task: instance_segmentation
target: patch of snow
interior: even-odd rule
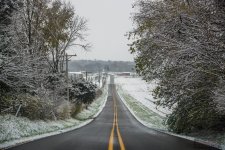
[[[36,140],[47,137],[60,134],[62,133],[71,131],[82,127],[88,124],[94,120],[92,119],[88,119],[90,120],[83,121],[78,124],[73,124],[73,126],[68,128],[63,129],[63,128],[52,132],[39,134],[38,135],[30,136],[29,135],[28,133],[28,136],[30,137],[27,137],[20,138],[18,134],[19,132],[17,132],[17,135],[16,135],[13,137],[17,136],[18,138],[18,139],[7,141],[0,144],[0,148],[8,148],[18,145],[22,144]],[[49,128],[47,128],[47,126],[44,128],[49,130]],[[71,120],[78,121],[74,119],[73,119],[69,119]],[[56,125],[57,125],[57,123],[52,123]],[[62,126],[62,124],[58,124],[60,126]],[[11,130],[15,130],[13,129],[9,127]],[[20,120],[22,120],[21,117]],[[34,125],[37,126],[37,125],[38,124]],[[51,125],[52,124],[48,125],[51,126]]]
[[[176,134],[168,131],[164,129],[155,127],[155,125],[150,122],[143,121],[143,118],[142,118],[136,114],[136,110],[132,109],[131,108],[123,96],[122,95],[120,90],[120,92],[117,90],[118,95],[122,101],[123,103],[134,117],[138,121],[143,125],[149,128],[159,132],[168,134],[169,135],[178,137],[183,138],[188,140],[193,141],[204,144],[204,145],[208,145],[219,149],[223,149],[225,150],[225,145],[220,145],[215,143],[211,141],[203,140],[198,138],[182,135]]]
[[[76,118],[81,119],[79,120],[91,119],[95,118],[100,114],[103,109],[105,105],[107,100],[108,91],[108,87],[106,84],[106,86],[103,90],[103,91],[102,95],[89,106],[88,109],[83,110],[83,111],[76,116]]]
[[[140,78],[141,77],[134,77],[136,78],[130,77],[125,77],[117,76],[115,79],[115,84],[116,84],[122,87],[122,89],[138,101],[142,103],[142,104],[150,109],[154,112],[164,117],[166,117],[166,115],[171,113],[171,111],[167,108],[157,106],[154,102],[158,101],[152,95],[154,89],[157,85],[158,84],[154,81],[153,81],[150,83],[148,83]]]
[[[140,118],[138,117],[137,116],[135,113],[136,110],[132,110],[124,98],[120,93],[121,92],[117,92],[118,94],[118,95],[124,104],[130,112],[135,118],[135,119],[145,126],[147,127],[154,128],[152,123],[144,121]]]
[[[155,122],[154,121],[150,119],[148,120],[144,120],[144,117],[143,117],[137,114],[138,110],[132,108],[128,102],[131,101],[128,97],[124,97],[125,95],[129,95],[134,98],[134,100],[142,103],[140,104],[137,103],[138,107],[142,108],[141,104],[147,107],[156,113],[164,117],[165,116],[164,113],[165,113],[166,114],[170,113],[170,110],[164,108],[159,109],[164,112],[162,113],[156,109],[154,105],[146,101],[146,97],[151,98],[149,102],[153,101],[154,103],[155,99],[152,97],[148,97],[148,94],[152,92],[152,90],[157,85],[154,82],[150,84],[147,83],[140,78],[121,77],[117,77],[115,80],[117,85],[117,91],[118,95],[124,104],[130,112],[136,119],[138,121],[143,125],[154,130],[164,133],[174,136],[186,139],[192,141],[193,141],[214,147],[219,149],[223,149],[225,150],[225,145],[223,144],[217,144],[217,142],[216,141],[204,140],[197,137],[192,137],[173,133],[168,131],[164,128],[160,128],[155,126]]]
[[[100,109],[99,110],[93,117],[94,118],[96,118],[102,111],[106,104],[108,95],[108,87],[106,84],[107,89],[106,87],[106,92],[105,96],[103,96],[104,99],[103,104],[100,105]],[[107,81],[107,83],[108,83],[108,82]]]
[[[80,128],[88,124],[94,120],[101,112],[106,104],[108,92],[108,88],[107,83],[105,87],[103,90],[103,94],[90,105],[89,108],[84,110],[79,114],[78,115],[82,120],[83,121],[76,119],[71,118],[66,120],[50,121],[44,121],[40,120],[32,121],[27,118],[23,117],[17,117],[10,115],[0,116],[0,149],[3,148],[11,147],[28,142],[46,137],[51,136],[70,131]]]

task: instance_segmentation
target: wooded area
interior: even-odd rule
[[[17,114],[19,109],[20,115],[33,119],[54,119],[71,117],[70,116],[73,110],[73,105],[77,103],[73,101],[78,97],[71,97],[70,101],[68,101],[66,92],[70,86],[70,90],[76,90],[79,86],[74,87],[72,82],[81,83],[78,85],[88,85],[87,88],[93,96],[86,101],[91,101],[94,99],[96,86],[89,82],[79,81],[67,81],[67,73],[65,70],[66,52],[70,46],[78,46],[84,49],[88,49],[90,45],[85,41],[87,26],[86,28],[87,20],[77,15],[72,5],[68,3],[58,0],[51,1],[47,0],[0,0],[0,112]]]
[[[135,64],[134,62],[124,61],[112,61],[94,60],[73,60],[69,62],[69,69],[71,72],[86,71],[90,72],[97,73],[100,71],[111,72],[135,72]]]
[[[138,12],[133,15],[133,20],[135,25],[135,29],[129,33],[129,38],[134,41],[130,46],[131,53],[135,53],[137,56],[135,60],[138,73],[143,76],[145,80],[150,81],[155,79],[158,83],[158,87],[154,90],[155,97],[159,98],[158,104],[172,109],[172,113],[166,122],[170,129],[178,133],[187,133],[202,130],[215,130],[219,131],[224,130],[225,116],[225,37],[225,0],[163,0],[158,1],[146,0],[139,0],[133,7],[138,8]]]

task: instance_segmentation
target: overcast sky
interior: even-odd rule
[[[89,35],[87,39],[93,46],[89,52],[85,52],[77,49],[76,53],[78,56],[74,59],[88,59],[95,60],[93,59],[102,60],[114,60],[129,61],[133,61],[133,55],[130,54],[128,50],[130,48],[126,45],[129,43],[125,34],[132,29],[132,22],[130,18],[133,11],[132,6],[134,0],[68,0],[75,8],[77,14],[84,17],[89,21],[87,25],[89,29],[88,33]]]

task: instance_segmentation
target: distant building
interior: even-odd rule
[[[129,72],[121,72],[117,73],[117,76],[131,76],[131,73]]]
[[[69,72],[69,77],[73,79],[85,78],[84,77],[84,73],[82,72]]]

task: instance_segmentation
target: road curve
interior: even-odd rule
[[[216,150],[216,148],[211,147],[177,137],[155,131],[148,128],[139,123],[131,114],[122,102],[117,94],[116,89],[114,83],[114,79],[112,75],[109,86],[109,93],[105,108],[103,110],[99,116],[95,120],[89,124],[79,129],[53,136],[41,139],[14,147],[13,147],[8,150],[126,150],[189,150]]]

